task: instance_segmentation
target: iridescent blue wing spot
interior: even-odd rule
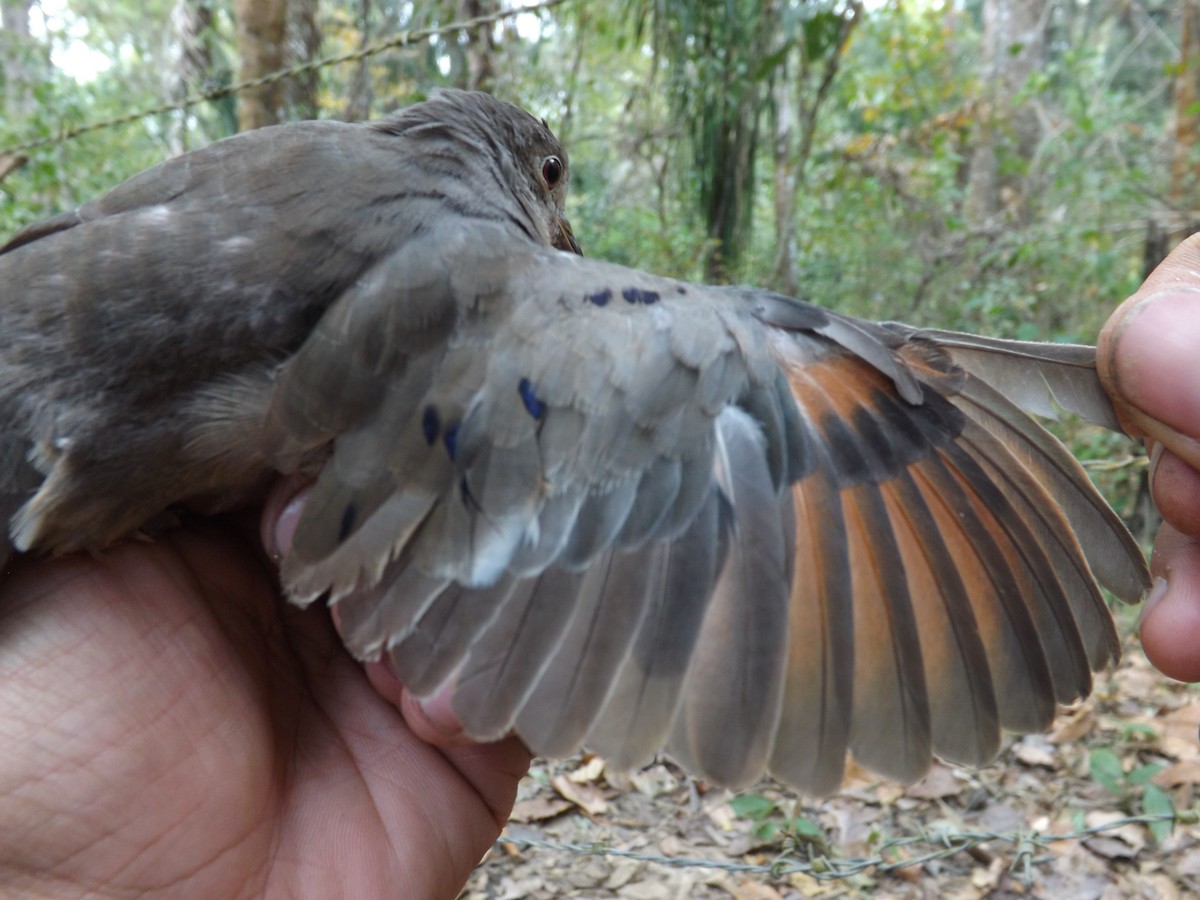
[[[522,378],[519,383],[518,390],[524,405],[529,414],[535,419],[541,419],[545,410],[544,403],[537,397],[536,390],[528,378]]]
[[[608,287],[601,290],[585,296],[586,301],[600,307],[606,306],[612,298],[612,291]]]
[[[437,438],[440,428],[440,418],[436,408],[431,405],[425,408],[422,417],[422,429],[425,440],[428,445],[432,445]]]
[[[443,438],[443,442],[449,456],[452,461],[456,458],[458,429],[460,424],[456,423],[446,429]]]
[[[628,287],[622,290],[622,297],[628,302],[632,304],[639,304],[649,305],[658,302],[660,295],[657,291],[645,290],[635,287]]]
[[[351,533],[357,520],[357,507],[352,503],[344,507],[339,526],[339,542],[345,541]]]

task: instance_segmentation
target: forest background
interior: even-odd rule
[[[235,91],[62,141],[63,132],[206,93],[418,30],[503,10],[499,0],[406,3],[299,0],[42,0],[2,0],[0,17],[0,232],[87,200],[149,164],[243,129],[296,118],[375,118],[446,85],[489,90],[543,115],[569,148],[572,165],[571,217],[589,254],[675,276],[765,285],[859,315],[973,329],[1008,337],[1090,340],[1108,311],[1137,285],[1146,261],[1189,229],[1200,203],[1195,154],[1200,127],[1199,2],[1104,0],[961,0],[929,2],[590,0],[509,16],[484,29],[452,31],[350,62],[313,68],[254,89]],[[3,152],[38,139],[46,145]]]
[[[442,0],[411,4],[379,0],[0,0],[0,236],[92,198],[145,167],[238,131],[301,118],[373,119],[448,86],[488,90],[544,116],[569,150],[572,175],[568,212],[587,255],[694,280],[748,282],[863,316],[1026,339],[1092,341],[1107,315],[1177,241],[1200,226],[1200,0],[722,0]],[[1101,713],[1075,732],[1078,754],[1062,748],[1026,805],[998,787],[991,795],[1020,810],[1021,828],[1041,818],[1082,826],[1094,792],[1125,815],[1190,808],[1200,773],[1193,734],[1200,707],[1177,687],[1166,692],[1141,661],[1114,676],[1125,697],[1100,694]],[[1066,435],[1079,456],[1108,464],[1101,485],[1144,538],[1154,522],[1145,507],[1144,469],[1117,438],[1068,426]],[[1175,832],[1175,869],[1137,852],[1106,857],[1091,845],[1083,852],[1105,860],[1104,886],[1132,884],[1111,860],[1137,860],[1139,877],[1200,885],[1200,839],[1192,828]],[[796,838],[798,822],[768,793],[759,806],[727,806],[747,837]],[[1192,729],[1191,741],[1166,745],[1168,712]],[[1057,857],[1074,881],[1091,876],[1076,854]],[[483,894],[491,880],[517,878],[515,862],[498,875],[481,870]],[[1172,839],[1167,829],[1141,824],[1156,845]],[[1131,702],[1144,715],[1145,729],[1128,731]],[[565,794],[561,782],[554,802],[596,814]],[[1186,762],[1193,774],[1169,783],[1162,776]],[[933,797],[942,813],[954,806],[954,792]],[[480,28],[447,28],[453,23],[483,18]],[[542,788],[560,777],[545,769]]]

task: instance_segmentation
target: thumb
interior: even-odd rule
[[[1200,233],[1182,242],[1155,270],[1136,293],[1117,308],[1101,332],[1098,343],[1097,362],[1099,375],[1126,430],[1132,435],[1159,441],[1200,471],[1200,380],[1193,377],[1200,357]]]

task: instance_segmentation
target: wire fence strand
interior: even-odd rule
[[[192,106],[325,68],[358,61],[392,50],[411,46],[434,37],[459,31],[477,29],[517,15],[535,14],[563,4],[568,0],[544,0],[532,5],[500,10],[440,26],[403,31],[350,52],[322,57],[270,72],[257,77],[192,93],[178,100],[163,103],[119,116],[60,130],[55,134],[0,148],[0,159],[19,157],[27,152],[49,146],[56,146],[86,134],[130,124],[145,118],[185,110]]]

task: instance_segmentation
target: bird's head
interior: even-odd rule
[[[479,150],[477,157],[485,166],[490,179],[506,187],[520,204],[538,233],[531,236],[560,250],[583,255],[564,212],[570,174],[567,152],[545,122],[519,107],[482,92],[447,90],[402,113],[407,118],[415,115],[426,120],[429,128],[453,130],[459,141],[467,141]]]

